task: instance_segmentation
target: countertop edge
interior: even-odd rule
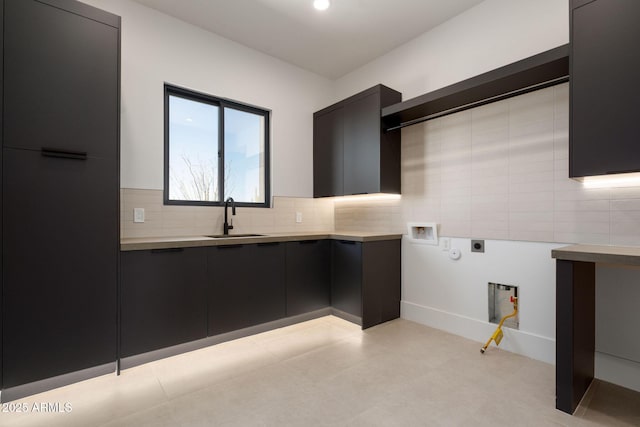
[[[120,251],[130,251],[160,249],[185,248],[191,248],[217,246],[282,242],[290,242],[308,240],[343,240],[361,242],[367,242],[391,240],[400,240],[403,234],[385,233],[376,234],[374,233],[369,234],[349,233],[339,232],[341,233],[306,233],[276,234],[260,236],[229,238],[208,238],[204,236],[192,236],[157,238],[128,238],[121,239],[120,247]]]
[[[622,246],[594,245],[572,245],[551,250],[551,257],[559,260],[600,263],[605,264],[635,265],[640,267],[640,247]]]

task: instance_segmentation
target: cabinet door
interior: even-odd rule
[[[236,245],[212,247],[208,249],[209,324],[209,335],[224,333],[279,319],[285,317],[285,245],[278,242],[254,245]]]
[[[401,283],[401,240],[390,240],[382,241],[367,242],[362,244],[362,266],[363,270],[362,301],[363,306],[362,323],[363,329],[400,317]]]
[[[638,141],[637,121],[640,116],[640,97],[638,93],[640,69],[640,57],[637,46],[640,35],[638,20],[640,13],[640,3],[636,0],[598,0],[573,8],[571,19],[571,116],[570,177],[577,177],[621,172],[640,171],[640,145]]]
[[[380,135],[381,131],[380,106],[380,92],[374,92],[365,96],[347,101],[344,106],[344,195],[376,193],[380,192]]]
[[[331,278],[330,259],[331,249],[330,242],[326,240],[312,241],[288,242],[286,246],[286,316],[292,316],[302,314],[325,308],[330,306],[330,284]]]
[[[179,344],[207,337],[206,248],[179,248],[144,251],[130,251],[121,253],[121,355],[125,357]]]
[[[342,107],[337,107],[327,111],[324,110],[314,114],[313,158],[314,176],[314,197],[340,196],[344,194],[343,183],[343,111]]]
[[[333,241],[332,248],[332,274],[331,297],[332,307],[336,309],[358,317],[362,317],[362,244],[358,242],[348,241]]]
[[[94,157],[118,158],[118,120],[119,30],[110,25],[33,0],[4,0],[4,104],[9,107],[5,109],[3,118],[4,146],[39,150],[43,147],[66,151],[85,152]]]
[[[3,231],[3,379],[5,388],[116,361],[116,296],[119,246],[118,205],[119,192],[116,159],[71,160],[43,157],[39,153],[23,150],[3,149]]]

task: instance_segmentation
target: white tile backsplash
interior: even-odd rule
[[[322,199],[275,197],[272,209],[240,208],[234,220],[234,232],[332,231],[336,230],[375,231],[404,233],[407,221],[439,222],[441,236],[574,243],[640,245],[640,188],[602,189],[585,189],[580,182],[568,178],[569,100],[568,84],[563,84],[402,129],[402,198],[392,200],[360,201],[338,201]],[[218,234],[222,231],[223,209],[216,207],[164,206],[160,190],[121,189],[122,237]],[[144,207],[146,219],[144,224],[133,223],[133,207]],[[302,212],[303,223],[295,223],[295,212]]]
[[[396,201],[400,213],[393,216],[372,216],[369,209],[385,209],[366,202],[336,203],[335,226],[341,229],[362,229],[365,218],[367,226],[404,231],[405,223],[411,221],[431,221],[439,223],[441,236],[577,243],[640,245],[640,188],[604,189],[585,189],[580,182],[568,178],[569,116],[569,84],[562,84],[406,128],[402,132],[402,200]]]
[[[163,191],[156,190],[128,189],[121,189],[121,237],[183,236],[221,234],[222,232],[224,211],[222,207],[163,205]],[[273,208],[253,208],[239,207],[232,219],[234,227],[232,233],[256,233],[310,231],[334,231],[334,199],[312,199],[273,197]],[[133,223],[133,208],[145,208],[145,223]],[[295,212],[303,212],[303,223],[295,223]]]

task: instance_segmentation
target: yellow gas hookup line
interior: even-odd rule
[[[492,340],[495,341],[497,347],[499,345],[503,337],[502,326],[506,319],[511,318],[516,316],[518,311],[517,297],[511,297],[510,300],[514,306],[514,311],[510,314],[503,317],[499,323],[497,328],[489,339],[486,343],[480,350],[483,355],[489,346]]]

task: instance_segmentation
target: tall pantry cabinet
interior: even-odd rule
[[[8,400],[25,388],[51,383],[51,378],[82,370],[89,376],[114,371],[117,357],[117,316],[119,237],[119,148],[120,18],[85,4],[70,0],[0,0],[2,46],[2,186],[2,310],[2,400]]]

